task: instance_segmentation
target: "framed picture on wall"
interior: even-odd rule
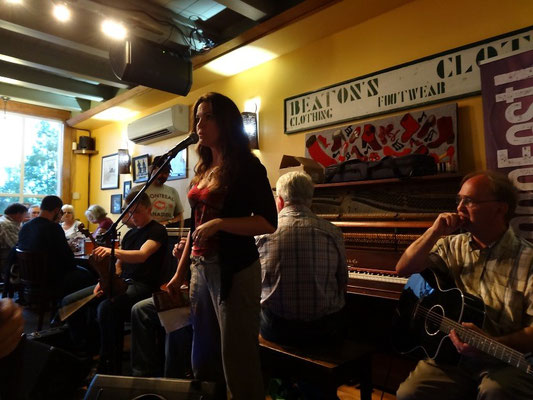
[[[132,187],[132,181],[124,181],[123,186],[123,195],[124,199],[126,198],[130,191]]]
[[[115,195],[111,195],[111,200],[110,209],[112,214],[119,214],[121,213],[122,203],[122,195],[120,194],[113,194]]]
[[[149,168],[148,170],[149,162],[149,154],[144,154],[144,155],[133,157],[132,161],[133,167],[133,182],[137,183],[142,182],[147,182],[149,175]]]
[[[102,157],[101,166],[101,190],[111,189],[115,189],[119,187],[118,157],[117,153]]]
[[[172,180],[183,179],[187,178],[187,148],[178,153],[174,159],[172,159],[170,163],[171,167],[171,172],[167,180]]]

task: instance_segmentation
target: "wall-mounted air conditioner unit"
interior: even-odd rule
[[[175,136],[183,135],[189,131],[189,107],[185,105],[175,105],[171,107],[131,122],[127,127],[128,139],[138,144],[147,144]]]

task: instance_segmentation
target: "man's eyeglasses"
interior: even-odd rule
[[[500,201],[496,199],[484,200],[475,200],[467,196],[461,196],[457,195],[456,198],[456,204],[458,207],[461,203],[466,207],[470,207],[474,205],[483,203]]]

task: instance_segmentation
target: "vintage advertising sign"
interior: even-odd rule
[[[508,175],[520,191],[519,202],[515,216],[510,223],[513,229],[521,236],[527,239],[533,239],[533,158],[532,154],[533,134],[533,50],[521,53],[481,65],[481,74],[485,135],[487,168],[500,171]]]
[[[480,93],[479,62],[503,54],[511,54],[522,51],[533,49],[533,26],[523,29],[417,60],[311,92],[284,99],[284,127],[287,134],[354,120],[384,113],[442,101],[448,99],[463,97]]]
[[[352,159],[358,159],[362,161],[377,161],[387,156],[398,157],[413,154],[420,154],[431,155],[439,166],[440,171],[457,171],[457,104],[453,103],[414,112],[409,110],[403,114],[358,124],[352,124],[319,132],[307,133],[306,138],[306,157],[311,158],[325,167]]]

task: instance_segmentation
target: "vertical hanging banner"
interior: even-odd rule
[[[514,217],[511,221],[511,226],[521,236],[529,240],[533,239],[533,158],[532,154],[533,136],[533,50],[489,62],[480,65],[484,119],[486,151],[487,168],[505,173],[513,182],[520,191],[518,206]]]

